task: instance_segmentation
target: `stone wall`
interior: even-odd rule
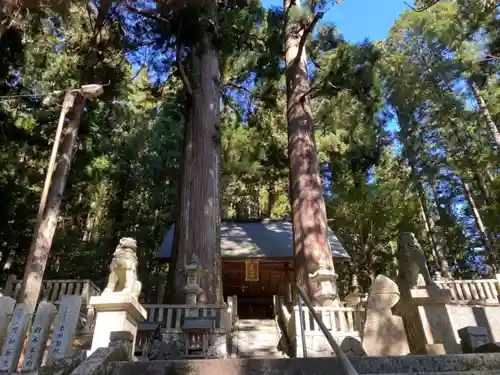
[[[450,304],[446,306],[447,310],[448,310],[457,344],[461,342],[457,332],[460,329],[467,326],[478,326],[486,328],[488,332],[490,341],[500,342],[500,306],[475,306]]]

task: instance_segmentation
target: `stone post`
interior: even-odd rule
[[[78,322],[82,301],[82,297],[77,295],[63,295],[61,303],[53,325],[52,337],[50,347],[48,353],[47,364],[51,365],[66,358],[72,357],[73,351],[73,342]]]
[[[0,372],[13,372],[17,370],[18,362],[24,345],[26,334],[33,309],[30,303],[19,303],[15,307],[6,339],[6,341],[2,348],[2,355],[0,363]]]
[[[12,274],[11,273],[8,277],[4,288],[3,295],[9,297],[15,297],[13,296],[15,288],[15,283],[17,279],[16,275]]]
[[[31,329],[29,339],[26,346],[24,358],[21,370],[24,371],[33,371],[38,369],[41,365],[45,349],[46,343],[49,333],[50,327],[54,319],[54,315],[56,311],[56,307],[50,302],[43,301],[39,303],[35,317]]]
[[[411,293],[402,295],[400,300],[392,309],[393,314],[402,317],[406,333],[411,354],[422,354],[435,355],[459,353],[461,352],[460,346],[456,342],[450,315],[445,305],[451,301],[451,292],[448,290],[441,290],[431,284],[429,287],[425,286],[420,286],[409,291]]]
[[[0,299],[0,350],[4,343],[7,332],[8,327],[11,319],[11,315],[14,309],[15,305],[15,300],[8,296],[2,296]]]

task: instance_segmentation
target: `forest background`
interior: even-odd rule
[[[499,33],[498,1],[478,0],[471,3],[444,0],[423,11],[415,11],[401,1],[391,1],[391,10],[403,11],[384,40],[347,40],[332,22],[344,6],[365,13],[378,6],[359,0],[346,0],[345,4],[332,5],[307,42],[312,103],[322,177],[325,186],[328,222],[353,259],[338,267],[341,294],[350,291],[354,274],[365,292],[376,274],[394,275],[397,231],[414,231],[428,256],[430,270],[459,277],[479,277],[486,262],[495,265],[500,241],[498,158],[500,144]],[[154,257],[168,227],[174,222],[181,165],[183,126],[183,89],[175,64],[175,48],[169,43],[172,33],[162,15],[139,12],[151,5],[146,1],[131,7],[121,2],[45,2],[35,11],[28,11],[10,28],[1,31],[0,50],[0,251],[1,283],[11,273],[22,276],[62,100],[61,95],[39,95],[78,86],[82,73],[106,85],[103,96],[88,101],[82,114],[78,138],[45,278],[90,278],[102,287],[112,253],[121,236],[132,236],[139,242],[139,277],[151,299],[158,288],[156,277],[166,269]],[[274,3],[227,1],[219,4],[219,26],[225,48],[220,47],[221,71],[221,123],[222,137],[221,215],[224,219],[281,218],[289,214],[286,104],[283,58],[283,11]],[[363,33],[363,22],[349,20],[349,12],[342,21],[359,35]],[[382,7],[373,13],[372,20],[388,22]],[[94,38],[97,25],[101,30],[99,41]],[[296,17],[310,17],[306,10]]]

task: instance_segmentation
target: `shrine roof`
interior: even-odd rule
[[[221,247],[222,257],[227,258],[290,258],[293,256],[292,245],[292,222],[284,220],[255,220],[253,221],[222,221],[221,226]],[[350,258],[345,249],[337,237],[329,227],[329,241],[332,251],[332,256],[338,260]],[[170,258],[174,232],[174,225],[172,225],[166,234],[159,249],[158,248],[156,257],[162,259]]]

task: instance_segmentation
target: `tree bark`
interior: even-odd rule
[[[40,292],[44,273],[48,259],[61,208],[62,201],[67,179],[69,173],[74,149],[77,137],[80,120],[80,115],[85,107],[85,100],[82,96],[78,95],[69,116],[69,122],[64,135],[57,167],[54,173],[53,181],[47,201],[47,205],[45,209],[32,251],[30,251],[24,273],[21,290],[18,295],[18,301],[28,303],[35,306]]]
[[[481,94],[479,89],[476,83],[469,79],[469,85],[474,96],[484,116],[491,135],[495,143],[498,150],[500,150],[500,133],[497,126],[494,121],[485,101]]]
[[[447,247],[443,237],[437,232],[435,221],[429,213],[427,202],[428,204],[427,198],[415,165],[415,156],[411,151],[410,160],[411,173],[423,211],[422,212],[424,216],[433,249],[433,254],[443,277],[450,278],[449,267],[446,257]]]
[[[299,21],[287,18],[285,29],[285,47],[287,103],[288,139],[288,151],[290,167],[290,186],[293,227],[293,241],[296,281],[297,285],[301,287],[315,305],[334,303],[330,300],[323,300],[320,295],[321,291],[317,283],[311,279],[310,275],[317,271],[322,263],[334,272],[334,268],[331,250],[327,237],[327,222],[322,183],[320,177],[316,148],[312,114],[308,94],[310,87],[307,72],[305,51],[301,42],[305,29]],[[299,2],[292,0],[284,0],[284,9],[288,10],[293,6],[299,6]],[[335,280],[333,286],[336,294]]]
[[[191,57],[192,63],[191,95],[192,99],[191,114],[185,132],[187,153],[184,174],[182,180],[183,187],[180,202],[181,206],[178,244],[179,250],[175,268],[176,290],[178,288],[177,299],[185,299],[178,287],[186,285],[181,271],[196,255],[198,264],[206,271],[201,281],[202,292],[198,299],[199,303],[217,304],[223,302],[221,269],[220,234],[220,99],[220,84],[219,57],[207,24],[215,24],[217,4],[214,0],[204,4],[208,19],[203,20],[207,25],[199,42],[194,46]]]
[[[496,272],[497,268],[497,259],[496,250],[493,242],[490,236],[489,232],[484,224],[479,211],[473,197],[469,184],[462,179],[460,179],[462,184],[463,189],[472,212],[478,229],[481,234],[481,236],[485,249],[489,256],[490,264]]]

